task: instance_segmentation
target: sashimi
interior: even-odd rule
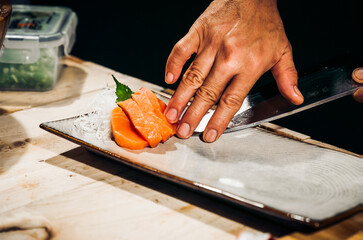
[[[163,114],[166,108],[166,105],[163,101],[158,98],[158,100],[161,110],[161,111]]]
[[[150,147],[156,147],[161,141],[164,142],[176,133],[176,124],[171,124],[165,119],[164,112],[166,108],[166,104],[159,99],[152,91],[146,88],[142,88],[135,93],[126,85],[121,83],[113,76],[113,78],[116,84],[116,94],[117,98],[116,101],[119,106],[128,120],[126,128],[130,129],[130,125],[131,125],[133,133],[125,132],[125,134],[131,134],[139,136],[141,139],[145,140]],[[126,136],[122,137],[126,139]],[[120,133],[115,133],[116,135]]]
[[[161,111],[161,108],[156,96],[150,90],[145,88],[141,88],[141,89],[133,94],[132,95],[132,99],[137,103],[140,108],[144,113],[149,115],[154,118],[157,125],[154,127],[157,128],[160,133],[162,137],[162,142],[164,142],[168,139],[173,135],[175,134],[175,128],[169,123],[167,121],[164,115]]]
[[[150,102],[153,107],[154,112],[156,115],[157,116],[165,122],[167,126],[171,128],[171,135],[174,135],[176,132],[176,124],[172,124],[167,121],[165,115],[164,116],[164,111],[166,107],[166,104],[159,99],[152,91],[146,88],[142,88],[137,92],[141,92],[146,95]]]
[[[141,136],[140,136],[131,123],[129,119],[124,112],[120,107],[117,107],[113,109],[111,116],[111,127],[113,136],[116,142],[119,146],[134,150],[146,148],[144,147],[148,146],[148,142]]]
[[[126,114],[135,128],[140,134],[142,136],[146,139],[150,146],[151,147],[156,147],[162,139],[162,136],[159,130],[160,128],[157,122],[154,117],[147,113],[142,110],[136,102],[132,99],[128,99],[118,103],[118,104]]]

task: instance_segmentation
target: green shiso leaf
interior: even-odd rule
[[[113,78],[116,84],[116,92],[115,92],[117,97],[116,102],[118,102],[126,100],[130,98],[131,98],[131,94],[133,94],[132,90],[126,85],[121,83],[116,79],[114,75],[112,75]]]

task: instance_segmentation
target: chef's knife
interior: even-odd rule
[[[299,88],[304,97],[304,103],[300,105],[294,105],[290,103],[278,92],[277,88],[270,88],[270,90],[257,92],[247,96],[240,109],[229,124],[224,133],[241,130],[247,128],[256,126],[262,123],[275,120],[326,103],[353,93],[363,86],[363,84],[356,83],[352,78],[352,73],[353,69],[346,67],[337,67],[324,69],[316,73],[299,78]],[[213,113],[214,112],[209,112],[203,119],[197,128],[194,134],[198,134],[204,131],[206,125]]]
[[[260,98],[258,103],[254,101],[254,106],[235,115],[229,124],[227,130],[224,132],[231,132],[255,126],[265,122],[271,121],[288,116],[293,114],[334,100],[354,93],[354,92],[363,87],[363,84],[356,83],[352,78],[352,69],[345,67],[341,67],[339,68],[325,69],[317,73],[303,77],[299,81],[299,88],[304,97],[304,103],[300,105],[294,105],[290,103],[283,97],[279,93],[266,99]]]

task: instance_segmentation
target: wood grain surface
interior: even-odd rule
[[[78,115],[97,93],[107,85],[113,86],[111,74],[125,81],[135,81],[135,78],[118,73],[93,63],[81,61],[75,58],[69,57],[64,60],[64,68],[60,79],[53,90],[46,92],[0,92],[0,107],[2,114],[0,118],[0,239],[19,239],[27,235],[37,239],[202,239],[247,239],[243,236],[253,236],[248,239],[266,239],[271,236],[284,240],[311,239],[361,239],[363,228],[362,213],[323,229],[309,229],[274,219],[270,219],[245,209],[228,204],[123,165],[94,155],[79,146],[48,133],[39,128],[40,123]],[[156,87],[148,83],[137,80],[140,86]]]

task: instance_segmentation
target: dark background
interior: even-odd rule
[[[123,73],[166,87],[175,89],[177,85],[169,86],[164,83],[164,71],[167,58],[174,44],[185,35],[195,20],[205,9],[211,1],[192,0],[178,1],[92,1],[30,0],[25,2],[41,5],[67,6],[75,11],[79,19],[76,42],[71,54],[85,60],[92,61]],[[284,23],[285,29],[293,48],[295,64],[300,76],[307,74],[325,67],[346,64],[354,66],[363,66],[363,42],[362,1],[356,0],[343,1],[339,0],[303,1],[278,0],[279,10]],[[330,143],[363,154],[362,141],[353,136],[363,136],[362,124],[363,114],[362,104],[357,103],[349,96],[344,98],[275,122],[279,124],[311,136],[315,139]],[[273,82],[272,76],[267,72],[257,84],[258,87]],[[22,1],[11,1],[15,4]]]
[[[167,58],[174,44],[185,35],[190,27],[199,15],[206,9],[210,1],[195,0],[173,1],[113,1],[107,0],[101,1],[29,0],[31,4],[62,6],[70,7],[77,14],[79,21],[77,31],[77,39],[71,54],[83,59],[92,61],[116,70],[166,87],[164,83],[164,71]],[[358,63],[363,63],[362,18],[363,5],[359,10],[358,0],[343,1],[339,0],[325,1],[298,1],[278,0],[279,10],[284,23],[287,35],[293,47],[295,64],[301,75],[327,65],[334,61],[343,63],[347,60]]]

